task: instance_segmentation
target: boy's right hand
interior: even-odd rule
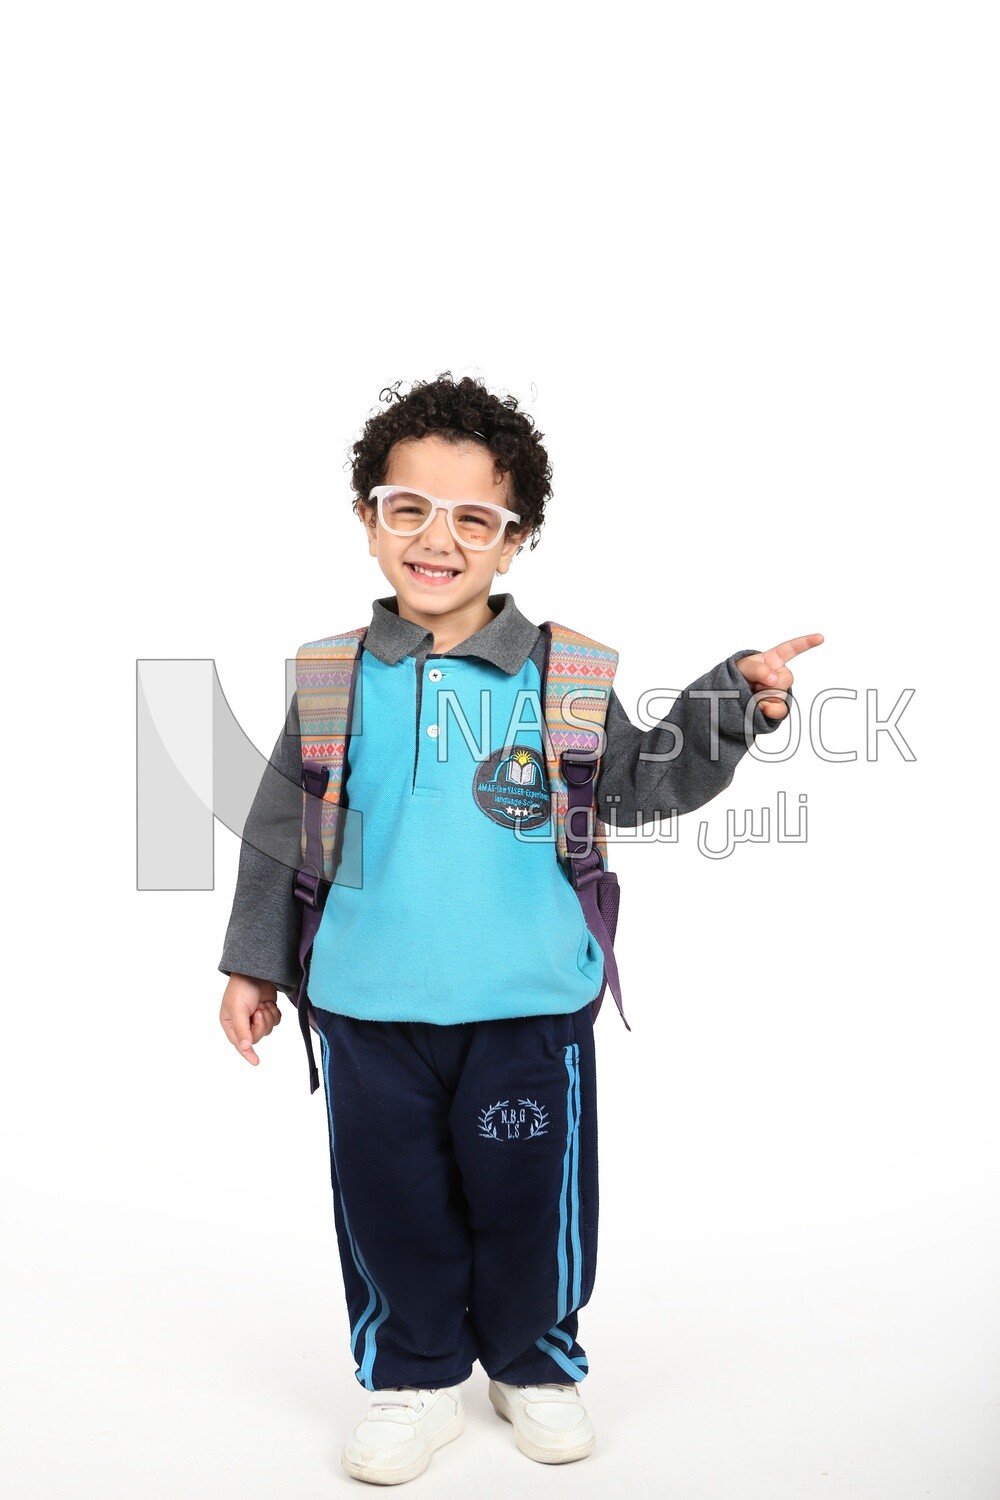
[[[274,983],[232,973],[225,989],[220,1014],[220,1022],[229,1039],[241,1054],[254,1066],[260,1062],[253,1045],[270,1032],[282,1019],[277,1003],[277,991]]]

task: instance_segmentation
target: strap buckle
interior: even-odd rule
[[[304,865],[297,870],[293,887],[293,893],[295,897],[315,909],[318,904],[318,896],[321,874],[314,865]]]
[[[571,750],[563,750],[561,754],[560,761],[563,778],[568,786],[584,786],[593,781],[595,777],[598,761],[597,757],[584,759],[578,758],[580,752]]]

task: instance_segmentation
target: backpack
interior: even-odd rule
[[[619,652],[555,622],[547,621],[540,627],[547,638],[542,686],[545,762],[554,809],[556,854],[579,898],[588,929],[603,949],[604,975],[599,994],[590,1006],[595,1021],[609,984],[627,1030],[613,945],[621,897],[616,874],[607,868],[606,834],[594,814],[594,793],[599,765],[598,734],[604,727]],[[293,998],[308,1056],[311,1093],[320,1086],[309,1031],[318,1031],[308,999],[308,961],[329,888],[339,863],[344,821],[339,816],[355,690],[366,626],[302,645],[295,656],[302,764],[303,810],[300,865],[294,881],[294,896],[303,903],[299,955],[301,978]],[[564,706],[567,693],[581,694]],[[592,722],[593,730],[569,720]]]

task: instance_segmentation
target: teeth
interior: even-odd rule
[[[432,570],[418,565],[410,564],[411,567],[416,571],[431,577],[452,576],[457,576],[457,570],[440,569],[436,570]]]

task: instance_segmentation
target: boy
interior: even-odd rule
[[[516,837],[503,808],[481,792],[504,755],[544,768],[540,731],[522,727],[524,694],[539,700],[545,635],[490,585],[541,525],[552,471],[530,418],[467,377],[454,384],[446,373],[374,415],[354,449],[354,507],[393,595],[375,600],[359,663],[363,732],[355,709],[342,793],[347,819],[338,877],[327,883],[322,919],[308,961],[308,996],[320,1035],[336,1225],[358,1380],[371,1394],[367,1413],[346,1443],[341,1460],[349,1475],[371,1483],[402,1483],[426,1469],[433,1452],[464,1429],[461,1387],[478,1358],[490,1376],[489,1398],[527,1456],[544,1464],[577,1460],[592,1452],[596,1434],[577,1389],[589,1367],[576,1333],[595,1280],[598,1207],[596,1086],[591,1004],[602,986],[603,957],[550,839]],[[611,693],[596,787],[597,813],[606,824],[627,826],[700,806],[727,786],[747,746],[743,715],[756,689],[768,690],[753,709],[753,732],[772,730],[787,711],[791,656],[823,640],[815,634],[762,653],[740,651],[685,690],[664,722],[641,732]],[[219,1019],[233,1044],[255,1065],[254,1045],[280,1021],[276,992],[297,989],[300,906],[291,895],[303,812],[297,695],[244,829],[237,889],[220,969],[229,976]],[[452,728],[444,757],[437,753],[451,701],[478,732],[486,704],[489,743],[475,748]],[[712,699],[692,696],[693,689],[720,690],[717,755],[712,755]]]

